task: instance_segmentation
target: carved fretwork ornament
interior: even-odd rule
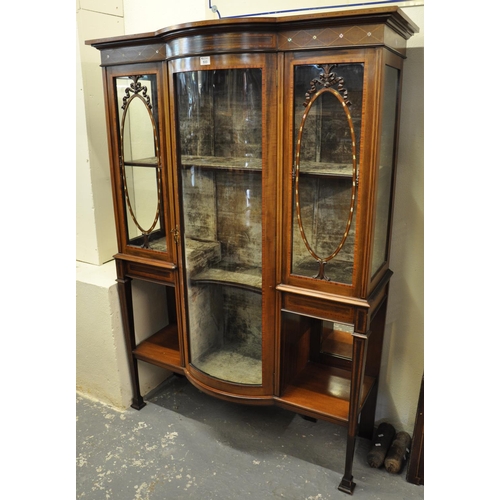
[[[314,79],[310,82],[311,88],[305,93],[306,99],[303,105],[307,107],[311,98],[317,91],[317,85],[327,88],[332,87],[336,85],[338,91],[343,97],[344,101],[347,106],[351,106],[352,103],[348,100],[348,92],[344,85],[344,79],[332,71],[332,68],[336,67],[336,64],[326,64],[320,66],[322,72],[319,77]]]
[[[131,97],[131,93],[134,95],[141,94],[142,92],[142,97],[146,105],[152,110],[152,107],[149,96],[147,93],[147,87],[142,85],[139,79],[143,77],[143,75],[133,75],[128,77],[132,80],[129,86],[125,90],[125,95],[123,99],[122,109],[126,110],[127,103]]]

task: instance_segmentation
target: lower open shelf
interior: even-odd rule
[[[277,400],[283,403],[288,407],[294,409],[300,413],[304,410],[310,414],[315,414],[333,421],[347,424],[349,411],[350,385],[351,373],[347,370],[315,363],[308,363],[305,368],[284,390],[281,396]],[[365,376],[361,401],[362,406],[375,383],[375,378]]]
[[[144,361],[169,369],[176,371],[182,368],[181,355],[179,346],[178,329],[176,323],[165,327],[139,344],[133,352],[134,356],[138,359]]]

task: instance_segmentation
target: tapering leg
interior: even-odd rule
[[[350,399],[347,444],[344,475],[338,489],[346,493],[352,494],[356,485],[353,480],[353,476],[352,472],[359,411],[363,380],[366,355],[366,337],[354,334],[353,341],[353,349],[351,379]]]
[[[132,408],[139,410],[145,406],[144,401],[140,393],[138,369],[137,359],[133,356],[133,352],[136,347],[134,321],[132,303],[132,290],[131,279],[126,277],[122,278],[119,277],[117,280],[122,319],[124,333],[130,370],[133,395]]]
[[[372,318],[370,322],[370,328],[369,345],[367,349],[365,368],[365,375],[376,379],[376,383],[372,388],[361,413],[359,422],[358,435],[371,440],[373,436],[378,389],[378,382],[381,363],[387,307],[387,296],[382,301],[378,310]]]
[[[376,406],[377,401],[378,381],[372,389],[366,401],[360,416],[359,422],[358,433],[359,436],[370,440],[374,437],[373,436],[374,427]]]

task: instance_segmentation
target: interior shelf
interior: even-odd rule
[[[148,235],[148,249],[152,250],[161,251],[166,251],[167,247],[166,237],[158,231],[158,235],[156,231]],[[128,244],[134,246],[143,247],[144,243],[144,236],[141,235],[131,239]]]
[[[194,166],[202,168],[233,170],[262,171],[262,159],[250,157],[228,157],[206,156],[182,155],[181,159],[182,167],[187,168]],[[300,175],[329,176],[352,178],[352,164],[344,164],[308,161],[301,161],[300,168]]]
[[[134,356],[138,359],[166,368],[180,368],[182,365],[179,345],[178,330],[176,323],[165,327],[139,344],[133,352]]]
[[[292,383],[288,384],[279,400],[290,406],[303,409],[319,414],[337,421],[348,423],[351,371],[315,363],[308,363],[305,368],[295,379]],[[361,406],[365,400],[375,383],[375,378],[365,376],[362,395]]]
[[[228,266],[222,261],[220,267],[214,267],[205,269],[196,275],[191,277],[191,282],[217,282],[223,284],[241,286],[247,288],[258,290],[262,290],[262,269],[255,267],[249,267],[236,265]]]
[[[261,290],[262,286],[262,270],[260,267],[244,266],[221,258],[221,247],[220,242],[203,241],[199,241],[188,238],[186,240],[186,251],[189,273],[189,279],[194,283],[208,282],[239,286],[256,290]]]
[[[352,164],[342,164],[326,162],[317,162],[301,160],[300,165],[299,175],[304,175],[325,176],[332,177],[330,176],[352,178],[353,174],[352,169],[353,169]]]
[[[239,158],[237,157],[227,157],[205,156],[182,155],[181,159],[182,167],[187,168],[194,166],[204,168],[230,170],[261,171],[262,169],[262,158],[246,157]]]
[[[157,157],[151,157],[147,158],[144,158],[136,160],[134,160],[124,161],[124,165],[127,166],[134,166],[153,167],[157,167],[159,162]]]
[[[353,275],[353,263],[351,262],[336,260],[328,261],[325,266],[325,275],[332,281],[343,283],[352,283]],[[292,274],[309,277],[313,277],[317,275],[319,270],[319,263],[311,257],[293,263]]]

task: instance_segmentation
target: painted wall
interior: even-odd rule
[[[420,27],[420,32],[408,41],[407,59],[404,66],[402,103],[396,193],[390,266],[394,273],[391,281],[384,344],[384,350],[376,418],[382,420],[388,420],[398,427],[412,433],[421,381],[424,369],[424,105],[424,7],[405,8],[407,15]]]
[[[77,53],[76,104],[77,110],[76,171],[76,378],[77,390],[87,395],[118,407],[124,408],[130,405],[132,395],[118,300],[115,266],[112,258],[117,249],[109,167],[102,76],[99,51],[84,44],[85,40],[124,34],[123,4],[121,0],[77,0]],[[147,309],[146,296],[159,292],[147,284],[142,287],[133,286],[134,300],[140,306],[136,319],[136,326],[139,331],[153,333],[150,328],[161,319],[161,311]],[[140,362],[141,391],[145,394],[162,382],[171,372]],[[139,313],[149,311],[149,317]]]
[[[77,0],[77,35],[78,39],[77,52],[77,136],[76,244],[77,260],[98,265],[110,260],[117,249],[114,236],[115,228],[113,212],[106,132],[106,126],[99,52],[84,44],[85,39],[90,39],[123,34],[123,8],[120,0]],[[82,106],[86,109],[83,113]]]
[[[408,58],[405,64],[399,158],[391,264],[394,275],[391,285],[383,362],[376,419],[391,421],[397,428],[412,432],[424,363],[423,258],[423,185],[424,159],[423,136],[423,71],[424,21],[423,2],[400,2],[408,16],[420,26],[420,32],[409,40]],[[105,37],[123,33],[128,34],[151,31],[185,22],[218,18],[217,14],[211,11],[206,0],[187,0],[173,4],[163,0],[123,1],[123,18],[120,13],[118,0],[81,0],[77,3],[83,90],[77,88],[78,119],[83,120],[80,112],[85,106],[86,122],[79,123],[77,195],[78,213],[77,259],[87,263],[78,265],[77,280],[88,280],[88,272],[82,273],[82,267],[93,266],[94,272],[101,272],[109,279],[104,286],[114,287],[114,274],[101,263],[112,258],[115,238],[109,181],[107,166],[107,151],[102,151],[104,132],[99,131],[105,124],[102,104],[95,104],[102,95],[98,51],[81,45],[83,39]],[[109,316],[116,310],[115,293],[108,293],[108,304],[96,304],[92,295],[102,287],[92,282],[92,286],[79,286],[77,330],[79,357],[77,378],[82,382],[97,366],[89,367],[87,352],[96,349],[102,336],[111,336],[114,340],[106,344],[106,356],[119,373],[127,371],[123,349],[119,346],[121,335],[117,326],[109,317],[104,323],[110,325],[98,334],[86,324],[85,310],[90,311],[93,306],[102,306]],[[356,3],[344,1],[255,0],[251,3],[231,0],[213,0],[223,17],[297,8]],[[122,401],[125,407],[130,403],[117,386],[121,379],[115,377],[115,382],[107,387],[115,395],[107,400]],[[147,374],[148,385],[152,387],[162,377],[156,373]],[[90,90],[84,87],[86,82],[96,86]],[[87,389],[96,392],[96,388],[87,383]]]

